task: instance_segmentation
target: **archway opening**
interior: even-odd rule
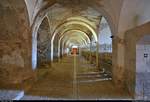
[[[52,57],[51,60],[53,60],[53,57],[57,59],[58,55],[57,57],[58,53],[58,47],[59,47],[57,40],[59,40],[59,35],[63,34],[63,32],[66,33],[68,27],[69,28],[70,26],[70,29],[86,33],[86,36],[93,36],[93,38],[96,42],[97,40],[97,36],[95,30],[91,25],[91,24],[86,23],[88,22],[89,21],[85,18],[81,17],[82,18],[79,17],[75,18],[69,18],[64,22],[58,26],[58,29],[56,26],[57,30],[56,28],[53,34],[51,42],[52,46],[51,47],[51,53],[52,51],[51,56]],[[90,35],[87,34],[90,32]],[[80,29],[78,28],[79,26],[80,28]],[[87,21],[87,22],[83,22],[86,21]],[[58,46],[56,46],[57,44]]]
[[[80,40],[79,39],[83,41],[85,45],[89,42],[90,42],[90,40],[86,33],[86,32],[78,30],[74,30],[70,29],[72,30],[68,30],[64,32],[62,32],[64,33],[60,35],[60,37],[58,47],[58,56],[62,57],[63,56],[62,49],[59,49],[63,47],[62,46],[61,42],[65,41],[63,40],[68,40],[69,38],[74,36],[75,38],[76,36],[76,40]],[[69,54],[71,53],[71,47],[70,49],[70,53]],[[70,43],[71,43],[71,42],[70,41]]]
[[[48,18],[46,17],[45,17],[42,22],[40,26],[39,27],[37,34],[37,67],[41,67],[41,66],[43,67],[45,65],[50,64],[51,60],[49,59],[51,58],[50,54],[51,56],[50,51],[50,35],[49,31],[50,31]]]
[[[100,26],[98,38],[99,47],[98,51],[99,55],[99,65],[100,69],[104,70],[108,73],[112,73],[112,36],[113,38],[110,27],[107,21],[103,16],[100,23]]]
[[[97,33],[98,41],[96,41],[92,35],[91,40],[91,42],[87,44],[89,45],[83,47],[82,50],[82,54],[85,58],[87,60],[93,65],[98,68],[97,69],[98,71],[102,71],[108,73],[110,76],[112,73],[112,38],[113,38],[110,27],[106,19],[103,16],[100,18],[99,29]]]
[[[99,89],[98,88],[95,83],[99,81],[109,80],[107,75],[104,73],[101,74],[102,70],[99,70],[103,68],[101,67],[96,65],[100,64],[100,59],[97,58],[100,57],[100,48],[101,48],[100,44],[106,44],[99,42],[109,38],[110,38],[111,34],[106,34],[107,31],[100,32],[103,30],[100,26],[103,25],[101,20],[102,15],[96,10],[92,7],[88,7],[88,5],[83,5],[83,7],[86,6],[86,8],[82,9],[82,6],[77,8],[72,7],[70,9],[66,9],[66,7],[58,4],[54,5],[53,5],[47,15],[51,22],[50,21],[51,30],[50,32],[52,36],[51,37],[51,43],[50,41],[51,47],[51,58],[53,71],[48,74],[49,83],[50,83],[48,87],[51,86],[59,85],[66,84],[71,86],[70,90],[71,89],[76,90],[74,91],[80,90],[81,92],[82,88],[75,88],[73,87],[81,84],[79,83],[92,83],[94,88],[94,89],[91,90]],[[58,58],[62,55],[64,55],[72,52],[72,47],[74,46],[78,46],[79,51],[79,55],[80,55],[80,51],[88,51],[90,54],[90,56],[87,54],[90,59],[91,63],[88,62],[89,59],[86,59],[82,57],[85,55],[79,56],[65,56],[61,59]],[[105,46],[104,50],[111,53],[111,50],[108,50]],[[64,89],[67,88],[63,85],[58,88]],[[97,37],[102,34],[102,39]],[[87,84],[83,87],[85,87],[91,84]],[[101,91],[97,91],[96,95],[99,95],[97,94]],[[67,92],[69,93],[73,91],[72,90]],[[74,11],[75,9],[76,13],[74,15]],[[37,39],[40,39],[39,35]],[[58,93],[61,93],[60,89]],[[73,95],[74,98],[77,95]],[[73,84],[68,84],[73,82]],[[111,29],[108,26],[109,30]],[[112,44],[110,43],[108,42],[108,44]],[[79,9],[78,8],[81,8],[81,10]],[[87,93],[90,94],[90,92]],[[66,4],[69,5],[71,4]],[[107,37],[104,36],[106,35]],[[77,74],[72,74],[75,73]],[[107,78],[104,77],[106,76]]]
[[[49,58],[51,54],[49,53],[51,53],[50,48],[51,45],[50,40],[51,36],[50,32],[49,17],[48,19],[47,15],[46,15],[40,19],[36,20],[35,24],[32,27],[32,69],[34,70],[36,69],[39,64],[40,66],[40,61],[49,62],[50,62],[50,58]]]

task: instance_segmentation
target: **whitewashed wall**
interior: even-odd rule
[[[136,71],[139,72],[150,72],[150,45],[137,45],[136,48]],[[144,54],[148,54],[148,57],[146,58],[144,58]]]

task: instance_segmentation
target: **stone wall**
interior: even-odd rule
[[[98,55],[99,59],[99,62],[98,60],[99,64],[98,65],[100,66],[98,66],[100,70],[101,69],[105,69],[106,72],[112,73],[112,54],[113,53],[103,52],[98,54],[99,56]],[[82,51],[81,54],[86,60],[90,61],[90,63],[95,65],[96,67],[96,52],[84,51]],[[90,58],[91,56],[91,60]]]
[[[25,5],[23,1],[21,0],[13,0],[11,1],[5,0],[1,2],[0,3],[0,46],[0,81],[8,83],[11,82],[16,83],[21,81],[24,79],[25,79],[30,76],[29,73],[31,73],[31,35],[29,25],[28,17]]]
[[[54,45],[53,49],[54,47],[53,52],[54,50],[53,55],[53,61],[58,61],[58,35],[56,35],[54,42],[54,43],[53,47]]]

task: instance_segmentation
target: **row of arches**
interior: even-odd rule
[[[64,54],[63,50],[64,46],[73,46],[68,44],[71,42],[74,42],[74,40],[79,39],[75,43],[83,44],[83,46],[88,44],[92,42],[92,36],[94,37],[94,41],[99,42],[100,36],[98,38],[99,31],[98,31],[100,27],[96,27],[91,24],[87,18],[81,17],[72,17],[68,18],[59,24],[57,24],[55,28],[51,29],[51,21],[48,16],[48,12],[51,8],[51,5],[55,3],[53,2],[46,3],[49,1],[42,2],[37,0],[34,4],[37,6],[31,7],[34,5],[29,5],[32,1],[24,0],[26,1],[20,0],[6,0],[0,3],[0,7],[1,15],[0,13],[1,21],[0,26],[1,36],[0,41],[1,47],[0,51],[2,72],[5,73],[9,71],[10,75],[9,79],[15,82],[17,82],[13,80],[16,79],[15,75],[17,75],[18,82],[32,75],[31,74],[37,67],[38,62],[40,58],[51,62],[56,56],[58,57]],[[142,35],[148,34],[149,23],[150,16],[148,11],[149,9],[148,5],[150,0],[139,1],[141,0],[128,1],[130,0],[116,0],[110,7],[110,4],[104,1],[102,2],[96,0],[91,3],[91,1],[87,1],[87,5],[93,8],[98,12],[106,19],[110,27],[112,38],[113,36],[112,43],[112,64],[113,62],[112,72],[115,83],[122,83],[120,86],[127,87],[130,92],[134,94],[134,85],[135,77],[131,78],[127,77],[126,71],[129,72],[129,68],[134,70],[129,73],[135,73],[135,51],[133,53],[131,48],[135,48],[135,44],[131,43],[131,41],[135,41],[131,38],[135,38],[135,35],[140,33]],[[11,70],[6,67],[12,66],[15,68],[12,70],[20,70],[17,74],[12,72]],[[125,32],[132,28],[136,30],[131,34],[127,34],[131,31]],[[141,4],[137,11],[136,4]],[[131,80],[130,86],[126,84]],[[101,17],[99,17],[99,24],[101,20]],[[141,26],[136,28],[134,27],[141,25]],[[71,36],[75,36],[74,38],[70,38]],[[4,67],[6,72],[3,72]],[[133,37],[127,37],[131,35]],[[133,59],[134,61],[129,62]],[[134,58],[129,58],[133,56]],[[44,45],[44,48],[41,46]],[[143,31],[147,31],[146,33]],[[134,8],[131,10],[129,9]],[[131,63],[132,65],[128,64]],[[128,10],[125,9],[128,8]]]

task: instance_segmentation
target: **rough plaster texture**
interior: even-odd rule
[[[9,81],[14,83],[19,82],[27,77],[28,77],[29,71],[31,67],[31,61],[30,63],[31,54],[30,49],[31,51],[31,45],[30,32],[28,17],[26,9],[24,2],[23,2],[19,0],[15,1],[16,0],[10,1],[6,0],[2,2],[0,2],[0,13],[1,11],[0,18],[0,41],[0,46],[1,44],[0,51],[0,77],[1,81],[9,83]],[[5,79],[5,80],[3,79],[4,77]]]

